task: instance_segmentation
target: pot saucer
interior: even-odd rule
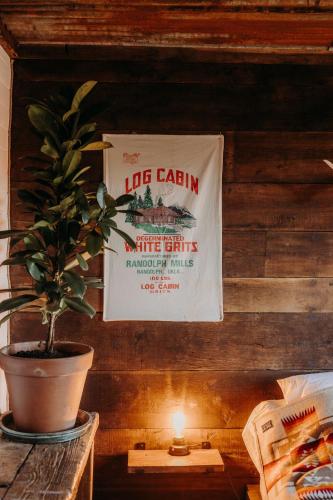
[[[83,410],[79,410],[75,426],[71,429],[48,433],[33,433],[23,432],[16,430],[12,412],[8,412],[0,416],[0,428],[3,434],[11,440],[18,442],[36,444],[48,444],[66,442],[78,438],[84,434],[91,423],[92,419],[91,414]]]

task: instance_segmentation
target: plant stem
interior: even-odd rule
[[[56,315],[51,313],[48,326],[48,332],[46,350],[48,352],[53,352],[54,345],[55,331],[55,327]]]

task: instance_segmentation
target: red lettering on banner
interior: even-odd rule
[[[199,186],[199,179],[188,173],[178,169],[176,170],[170,169],[166,170],[163,166],[156,169],[156,182],[175,184],[189,189],[196,194],[198,194]],[[127,194],[138,189],[142,185],[146,185],[152,182],[152,169],[145,169],[147,170],[134,172],[131,177],[125,177],[125,191]]]

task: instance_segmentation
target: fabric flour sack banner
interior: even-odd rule
[[[109,244],[118,254],[105,251],[104,320],[222,321],[222,209],[221,204],[223,145],[223,136],[121,135],[104,135],[103,139],[110,142],[114,147],[104,151],[104,177],[108,190],[114,198],[126,193],[133,195],[135,199],[127,206],[139,214],[119,214],[116,219],[119,227],[131,236],[136,243],[136,250],[132,250],[118,235],[112,233]]]

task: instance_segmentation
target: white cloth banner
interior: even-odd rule
[[[221,321],[223,317],[222,300],[222,184],[223,136],[153,135],[104,135],[104,140],[112,142],[113,148],[104,151],[104,177],[108,190],[114,198],[128,192],[136,198],[126,207],[135,210],[136,214],[119,214],[116,219],[119,227],[131,236],[136,243],[136,250],[132,250],[119,236],[113,232],[109,244],[119,255],[106,251],[105,258],[104,320]]]

